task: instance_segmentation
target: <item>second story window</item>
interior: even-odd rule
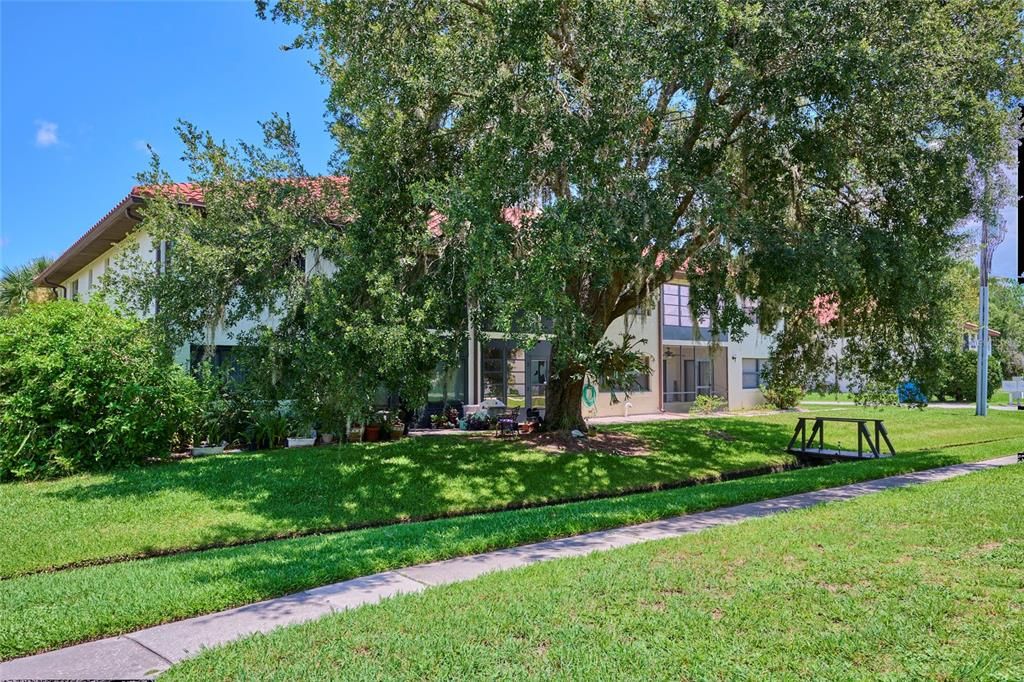
[[[663,324],[667,326],[690,327],[694,325],[690,309],[689,287],[687,285],[665,284],[662,288],[663,312]],[[705,315],[700,317],[699,321],[700,327],[710,327],[710,318]]]

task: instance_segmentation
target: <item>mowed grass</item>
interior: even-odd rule
[[[950,464],[990,458],[997,455],[1024,450],[1024,431],[1014,438],[952,447],[939,447],[887,458],[808,468],[705,485],[529,509],[484,514],[275,541],[12,578],[0,582],[0,660],[205,613],[389,569],[667,517]]]
[[[487,435],[455,435],[409,438],[393,443],[348,445],[227,455],[175,462],[103,474],[0,486],[0,577],[103,559],[143,556],[172,550],[202,548],[273,537],[496,509],[513,505],[536,504],[695,478],[713,478],[727,472],[788,463],[792,460],[781,449],[786,433],[783,425],[746,420],[730,425],[736,441],[709,438],[700,423],[637,428],[652,445],[653,455],[644,457],[558,455]]]
[[[408,439],[395,443],[233,454],[60,480],[0,485],[0,578],[83,563],[147,556],[175,551],[215,547],[262,539],[540,504],[714,477],[733,472],[792,463],[784,449],[795,422],[795,414],[773,416],[703,419],[615,426],[645,439],[652,454],[644,456],[554,454],[488,437],[443,436]],[[985,421],[961,412],[843,409],[823,408],[822,414],[884,416],[901,453],[1019,436],[1024,413],[994,413]],[[850,446],[857,440],[852,428],[827,433]]]
[[[816,392],[809,392],[804,395],[803,401],[820,402],[848,402],[853,403],[856,399],[856,395],[851,393],[837,392],[820,393]],[[997,388],[993,394],[992,398],[988,400],[989,405],[1006,405],[1009,401],[1009,394],[1001,388]]]
[[[673,539],[534,566],[398,598],[210,650],[171,669],[162,680],[247,679],[752,679],[1019,679],[1024,662],[1024,520],[1019,507],[1024,467],[1012,466],[938,483],[888,492]]]

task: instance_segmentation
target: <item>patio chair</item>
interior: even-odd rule
[[[499,437],[518,437],[519,433],[518,415],[519,409],[514,409],[505,411],[498,416],[496,423],[496,430],[495,435]]]

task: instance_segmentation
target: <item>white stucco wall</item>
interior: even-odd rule
[[[768,360],[771,338],[759,332],[756,327],[751,325],[747,327],[747,335],[741,340],[731,340],[727,347],[729,410],[738,410],[755,408],[764,405],[764,397],[759,388],[748,389],[743,387],[743,362],[745,358]]]
[[[73,282],[78,279],[79,285],[78,299],[84,303],[97,294],[102,284],[102,277],[108,272],[116,271],[119,259],[127,252],[136,250],[141,261],[151,263],[155,261],[154,243],[150,235],[142,230],[129,235],[119,243],[113,245],[100,256],[60,283],[66,288],[68,298],[72,297]],[[238,334],[251,330],[255,327],[277,322],[272,316],[264,315],[258,320],[247,320],[229,327],[218,326],[211,335],[194,339],[193,343],[225,346],[238,345]],[[184,344],[175,353],[175,359],[188,369],[190,362],[190,344]],[[90,288],[90,272],[92,284]]]
[[[621,343],[623,333],[628,332],[637,340],[635,348],[649,358],[651,369],[648,383],[649,391],[634,391],[627,397],[621,392],[616,393],[617,403],[612,401],[612,393],[601,390],[596,381],[592,383],[599,388],[594,408],[584,407],[584,417],[623,416],[627,414],[650,414],[659,412],[660,402],[659,398],[662,366],[659,344],[659,316],[657,305],[645,314],[628,314],[612,323],[604,336],[613,343]]]

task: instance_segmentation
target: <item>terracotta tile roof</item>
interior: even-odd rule
[[[202,184],[191,182],[179,182],[160,185],[135,185],[131,191],[35,279],[39,286],[47,286],[45,279],[58,284],[65,280],[126,236],[134,225],[125,213],[126,209],[160,193],[178,201],[182,205],[205,206],[204,190]],[[310,193],[316,198],[320,198],[326,185],[335,184],[344,194],[349,182],[348,176],[320,176],[280,180],[312,189]],[[502,219],[517,228],[525,218],[536,215],[536,210],[510,207],[502,210]],[[442,235],[442,227],[448,218],[435,210],[429,215],[426,228],[436,237]],[[330,205],[328,219],[344,222],[346,218],[341,205]]]
[[[177,198],[181,203],[198,205],[202,205],[204,201],[203,188],[197,183],[173,183],[165,185],[138,185],[131,188],[130,196],[139,199],[144,199],[153,196],[159,192],[169,195],[173,198]]]
[[[204,204],[204,189],[199,183],[184,182],[186,183],[173,183],[162,185],[138,185],[132,188],[130,196],[139,199],[145,199],[160,193],[176,199],[181,203],[200,206]],[[347,186],[350,179],[346,176],[319,176],[305,178],[283,179],[279,182],[292,184],[301,187],[307,187],[312,189],[312,194],[317,197],[321,196],[324,186],[328,184],[336,184],[343,192]]]
[[[184,205],[204,206],[203,187],[198,183],[183,182],[164,185],[137,185],[109,211],[94,224],[47,268],[35,278],[37,286],[52,286],[46,280],[58,285],[107,250],[113,244],[124,238],[131,228],[130,221],[124,214],[130,205],[141,203],[163,190]],[[314,195],[319,197],[325,183],[338,183],[343,189],[348,183],[348,176],[322,176],[313,178],[301,178],[293,180],[299,185],[312,185]]]

